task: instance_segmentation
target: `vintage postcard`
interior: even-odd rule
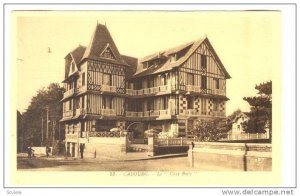
[[[16,98],[11,105],[14,118],[15,137],[11,138],[11,184],[19,186],[157,186],[239,186],[243,185],[262,186],[271,186],[279,184],[281,179],[281,109],[273,106],[281,105],[282,15],[281,10],[259,11],[224,11],[220,10],[176,11],[116,11],[15,11],[11,11],[11,36],[13,52],[11,72],[14,83],[9,84]]]

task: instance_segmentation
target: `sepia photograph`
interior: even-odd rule
[[[143,9],[137,6],[109,7],[52,7],[46,9],[13,8],[6,13],[8,22],[5,45],[12,54],[5,57],[9,62],[9,77],[6,83],[9,96],[5,103],[11,117],[6,125],[4,146],[5,151],[4,169],[8,185],[21,187],[153,187],[256,186],[260,187],[281,185],[286,168],[294,169],[293,165],[288,165],[285,156],[292,156],[293,151],[286,151],[287,140],[291,146],[295,143],[290,139],[294,132],[285,128],[287,117],[291,120],[288,124],[294,127],[291,107],[287,104],[293,104],[293,99],[284,83],[291,83],[282,75],[294,64],[283,61],[292,51],[287,47],[286,10],[274,7],[267,9],[252,7],[225,9],[205,7],[196,9],[159,7]],[[290,110],[290,115],[286,115],[286,110]],[[288,102],[283,96],[289,96]]]
[[[80,13],[42,12],[16,12],[17,47],[18,96],[17,127],[17,170],[52,171],[237,171],[272,171],[272,66],[281,57],[276,55],[280,50],[280,12],[275,11],[261,12],[158,12],[86,12]]]

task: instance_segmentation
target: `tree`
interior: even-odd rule
[[[22,152],[23,150],[23,131],[22,122],[23,118],[21,113],[17,110],[17,152]]]
[[[235,119],[236,117],[237,116],[241,114],[242,112],[239,108],[238,109],[233,112],[233,113],[228,116],[227,117],[228,120],[231,121]]]
[[[23,115],[23,126],[25,130],[24,137],[24,141],[28,147],[28,145],[41,145],[42,139],[42,130],[45,130],[46,124],[46,106],[50,107],[49,108],[49,118],[50,122],[58,122],[62,117],[62,105],[60,101],[63,97],[64,90],[59,84],[55,83],[51,83],[47,88],[43,88],[37,91],[37,93],[33,98],[32,96],[31,102],[27,110]],[[49,131],[53,130],[52,123],[49,123]],[[58,133],[58,126],[55,126],[55,132]],[[43,123],[43,128],[41,127]]]
[[[255,86],[255,89],[258,90],[258,96],[250,97],[244,97],[243,99],[248,102],[250,106],[251,106],[250,111],[248,114],[249,118],[249,120],[243,124],[244,128],[245,131],[249,133],[265,133],[266,128],[269,129],[270,138],[271,140],[272,134],[272,81],[269,81]]]
[[[227,125],[226,119],[218,118],[211,120],[201,120],[197,121],[196,126],[192,129],[191,133],[199,139],[201,140],[199,141],[217,141],[221,139],[222,138],[226,137],[227,133],[230,129],[230,126]]]

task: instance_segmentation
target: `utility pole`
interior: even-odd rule
[[[46,124],[46,140],[48,140],[48,135],[49,127],[48,122],[49,124],[49,108],[50,107],[46,106],[47,116],[47,118],[46,121],[47,119]]]
[[[43,146],[43,137],[44,139],[43,132],[43,111],[42,114],[42,129],[41,133],[42,131],[41,142],[41,146]]]
[[[54,148],[55,134],[55,128],[56,122],[57,121],[53,120],[52,131],[52,152]]]

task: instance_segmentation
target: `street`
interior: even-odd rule
[[[18,170],[31,171],[197,171],[190,166],[188,161],[188,157],[179,157],[156,159],[123,161],[121,160],[100,160],[90,159],[78,160],[59,158],[52,158],[38,157],[33,159],[29,159],[22,157],[24,158],[18,158],[18,162],[17,166]],[[208,165],[206,164],[196,170],[201,171],[225,171],[230,169],[217,166]]]

